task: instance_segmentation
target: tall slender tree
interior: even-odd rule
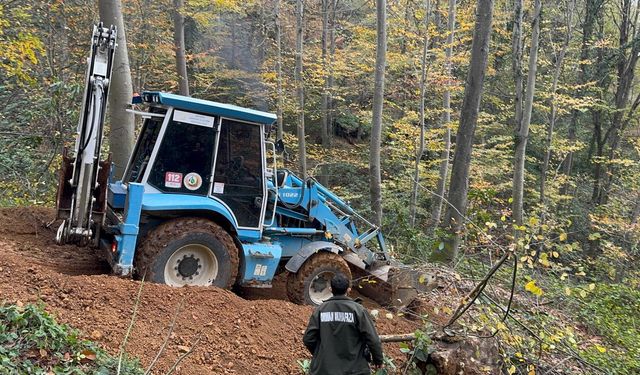
[[[460,240],[460,233],[463,228],[467,205],[468,179],[474,137],[482,94],[487,64],[490,37],[492,28],[493,8],[494,4],[493,0],[478,0],[476,8],[476,15],[469,68],[466,81],[465,90],[459,125],[456,137],[456,146],[452,166],[451,179],[448,197],[449,201],[443,222],[443,226],[448,233],[443,250],[434,254],[434,260],[451,262],[456,258]]]
[[[580,50],[580,59],[578,79],[578,84],[583,86],[593,79],[594,71],[593,65],[592,46],[597,20],[602,17],[603,9],[605,0],[585,0],[584,11],[584,17],[581,21],[582,30],[582,38]],[[568,131],[568,140],[570,145],[575,145],[577,141],[577,130],[580,111],[576,109],[572,111],[572,116]],[[575,159],[574,151],[570,150],[565,159],[563,165],[564,174],[568,176],[572,176]],[[586,89],[582,88],[577,91],[577,96],[582,98],[586,93]],[[562,190],[566,192],[568,186],[564,186]]]
[[[450,151],[451,145],[451,131],[450,127],[451,117],[451,81],[453,44],[455,31],[456,7],[456,0],[449,0],[448,9],[448,22],[447,26],[448,32],[446,41],[445,60],[445,67],[446,83],[443,98],[443,106],[442,125],[445,129],[443,140],[443,149],[440,158],[441,158],[439,174],[439,178],[437,183],[436,194],[433,198],[432,211],[432,224],[429,229],[432,232],[439,225],[444,197],[449,166]]]
[[[281,25],[280,8],[281,4],[281,0],[276,0],[274,12],[275,22],[276,53],[276,70],[277,110],[276,142],[278,142],[278,147],[284,149],[283,138],[283,113],[284,101],[282,89],[282,64]]]
[[[321,96],[321,136],[322,144],[325,148],[329,146],[329,105],[329,68],[328,66],[329,62],[328,57],[329,39],[329,24],[330,0],[321,0],[322,25],[321,48],[322,54],[323,84],[323,88]]]
[[[123,175],[129,156],[132,152],[134,140],[134,115],[125,111],[127,107],[131,102],[133,92],[125,30],[123,18],[122,5],[120,0],[99,0],[99,7],[100,19],[107,25],[115,25],[117,29],[117,42],[118,46],[115,53],[113,65],[113,71],[110,84],[108,104],[109,108],[109,122],[110,126],[109,135],[110,150],[113,158],[114,170],[114,177],[119,179]]]
[[[384,97],[386,55],[387,42],[386,29],[386,0],[376,0],[377,26],[377,37],[376,54],[375,77],[373,99],[370,150],[370,186],[371,206],[374,213],[374,222],[378,225],[382,224],[381,172],[381,163],[380,156],[382,125],[382,117]]]
[[[419,142],[414,168],[414,176],[413,187],[410,204],[410,223],[413,228],[415,225],[418,193],[418,187],[420,180],[420,163],[425,151],[425,99],[427,75],[427,60],[429,45],[429,24],[431,9],[431,0],[426,0],[425,5],[425,29],[423,39],[423,48],[421,62],[421,71],[419,105],[419,125],[420,129]]]
[[[541,0],[535,0],[534,10],[532,24],[532,32],[530,50],[529,56],[527,82],[524,106],[521,112],[522,115],[521,122],[516,122],[515,139],[514,173],[513,184],[513,219],[519,227],[523,224],[524,179],[526,150],[534,98],[537,67],[537,59],[539,40],[541,11],[542,7]],[[516,229],[514,233],[518,234],[522,232]]]
[[[330,113],[329,92],[330,88],[329,52],[330,43],[329,38],[329,16],[332,0],[321,0],[322,25],[321,44],[323,81],[323,87],[321,95],[321,136],[322,146],[326,148],[330,147]],[[327,187],[329,170],[328,165],[324,164],[321,169],[321,174],[318,180]]]
[[[541,167],[539,193],[539,201],[542,206],[541,219],[542,225],[546,220],[546,202],[547,204],[546,189],[547,173],[553,151],[552,144],[558,114],[556,102],[556,98],[560,76],[563,69],[565,57],[569,47],[573,31],[573,18],[576,4],[576,0],[568,0],[564,9],[565,31],[560,49],[554,56],[555,62],[552,77],[551,95],[548,101],[548,105],[550,109],[550,116],[545,141],[545,153],[543,163]]]
[[[522,122],[523,84],[522,62],[523,54],[523,33],[522,29],[523,19],[523,0],[514,0],[514,15],[512,37],[512,67],[514,83],[514,101],[515,113],[514,122],[517,130]]]
[[[303,75],[303,32],[304,10],[304,0],[297,0],[296,7],[296,59],[295,78],[297,91],[298,105],[297,111],[298,113],[297,133],[299,145],[298,146],[299,170],[304,181],[307,175],[306,154],[305,127],[304,108],[305,104]]]
[[[184,28],[184,17],[182,13],[184,6],[184,0],[173,0],[174,44],[179,87],[179,91],[181,95],[189,96],[189,86],[186,59]]]
[[[640,95],[630,104],[630,96],[632,92],[637,62],[640,58],[640,36],[638,32],[640,13],[636,1],[630,0],[620,0],[618,4],[620,11],[620,21],[618,25],[619,41],[619,47],[618,57],[615,65],[616,77],[616,88],[614,98],[614,112],[610,124],[604,132],[601,139],[597,140],[598,144],[608,144],[608,152],[604,156],[607,161],[606,166],[596,162],[596,173],[602,166],[603,172],[595,176],[603,181],[596,180],[594,184],[593,201],[597,204],[607,203],[610,189],[613,181],[618,171],[616,165],[612,162],[617,156],[618,149],[620,145],[622,132],[626,129],[630,119],[629,108],[635,110],[640,102]]]

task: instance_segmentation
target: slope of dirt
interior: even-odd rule
[[[190,352],[178,368],[177,374],[288,374],[300,372],[296,360],[310,357],[300,339],[313,308],[286,302],[278,281],[274,290],[254,292],[245,288],[238,292],[248,300],[231,292],[214,288],[173,288],[162,285],[144,283],[139,301],[136,319],[126,344],[127,352],[141,360],[143,366],[147,367],[158,353],[167,337],[167,344],[154,368],[154,373],[166,373],[181,355]],[[95,340],[113,354],[118,353],[131,320],[141,282],[108,275],[109,268],[94,249],[71,246],[55,246],[54,241],[57,222],[47,228],[46,224],[52,221],[54,214],[51,209],[14,208],[0,210],[0,302],[44,302],[48,311],[52,312],[59,321],[80,329],[85,338]],[[417,329],[417,323],[398,318],[388,319],[382,314],[376,324],[380,334],[407,333]],[[385,344],[386,352],[399,361],[401,357],[396,345]],[[169,336],[174,318],[173,331]]]

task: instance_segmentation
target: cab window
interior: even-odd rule
[[[201,195],[207,195],[209,191],[209,183],[211,176],[213,158],[214,138],[213,118],[202,115],[192,114],[176,110],[162,138],[161,144],[152,169],[148,179],[148,183],[161,191],[169,193],[181,193]],[[208,117],[211,121],[209,125],[194,124],[195,120],[190,120],[190,116]]]
[[[212,193],[227,204],[237,219],[239,226],[254,228],[259,227],[264,191],[263,187],[264,183],[263,178],[261,125],[223,119],[220,129],[219,141]]]

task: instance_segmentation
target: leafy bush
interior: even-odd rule
[[[0,374],[102,374],[106,375],[115,373],[118,363],[118,359],[109,355],[92,342],[80,339],[78,332],[65,325],[58,324],[44,309],[42,305],[29,304],[25,306],[6,305],[0,306]],[[137,361],[124,358],[121,364],[121,374],[135,375],[144,373]]]

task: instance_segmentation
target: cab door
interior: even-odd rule
[[[261,231],[264,220],[264,214],[266,203],[266,193],[264,147],[262,125],[230,119],[222,118],[219,127],[213,181],[211,192],[212,196],[227,205],[237,220],[239,229],[253,229]]]

